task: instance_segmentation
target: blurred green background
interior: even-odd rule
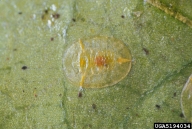
[[[42,129],[46,128],[51,129],[87,129],[91,128],[96,129],[148,129],[153,128],[153,122],[185,122],[190,121],[185,118],[180,106],[181,92],[188,78],[192,72],[192,27],[176,19],[157,7],[150,4],[145,0],[79,0],[46,0],[42,1],[36,0],[31,1],[27,0],[0,0],[0,129]],[[79,87],[73,85],[65,79],[62,67],[62,59],[66,47],[81,38],[86,38],[99,35],[104,36],[114,37],[124,42],[130,49],[134,61],[130,72],[127,77],[114,86],[98,89],[84,89],[83,93],[83,97],[79,98],[78,93]],[[192,19],[192,0],[160,0],[161,4],[171,11],[178,12],[188,19]],[[184,105],[187,111],[191,108]]]

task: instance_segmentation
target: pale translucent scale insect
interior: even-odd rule
[[[131,55],[129,50],[127,46],[122,42],[121,41],[114,38],[108,37],[101,37],[100,36],[96,37],[87,39],[80,39],[67,48],[64,53],[63,64],[64,72],[66,76],[67,79],[75,85],[84,88],[99,88],[113,85],[120,81],[121,80],[129,73],[131,66]]]
[[[181,108],[184,115],[187,120],[187,121],[192,122],[192,74],[191,74],[182,91],[181,96]]]

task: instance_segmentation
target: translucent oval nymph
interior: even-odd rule
[[[129,50],[127,46],[122,42],[121,41],[111,37],[101,37],[100,36],[96,37],[87,39],[80,39],[66,49],[64,54],[63,63],[64,72],[69,81],[73,83],[75,85],[79,86],[83,88],[99,88],[113,85],[120,81],[121,80],[129,73],[131,66],[131,55]]]
[[[187,121],[192,122],[192,74],[191,74],[184,87],[181,94],[181,108],[184,115],[187,120]]]

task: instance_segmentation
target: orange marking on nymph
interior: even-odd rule
[[[107,65],[107,61],[105,57],[103,56],[98,56],[95,58],[95,62],[96,66],[101,67],[106,66]]]

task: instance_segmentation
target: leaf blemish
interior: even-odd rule
[[[149,54],[149,50],[145,48],[143,48],[143,50],[147,56]]]
[[[82,93],[83,92],[79,91],[78,96],[80,99],[82,97]]]
[[[184,118],[184,114],[182,113],[181,112],[179,116],[182,118]]]
[[[53,39],[55,38],[51,37],[51,41],[55,40]]]
[[[159,106],[161,105],[156,104],[155,107],[158,109],[162,108]]]
[[[74,18],[71,20],[74,22],[76,22],[76,19]]]
[[[22,70],[26,70],[27,68],[27,66],[23,66],[22,69]]]
[[[96,109],[96,104],[92,104],[92,108],[95,109]]]
[[[121,18],[125,18],[125,16],[123,15],[121,15]]]

